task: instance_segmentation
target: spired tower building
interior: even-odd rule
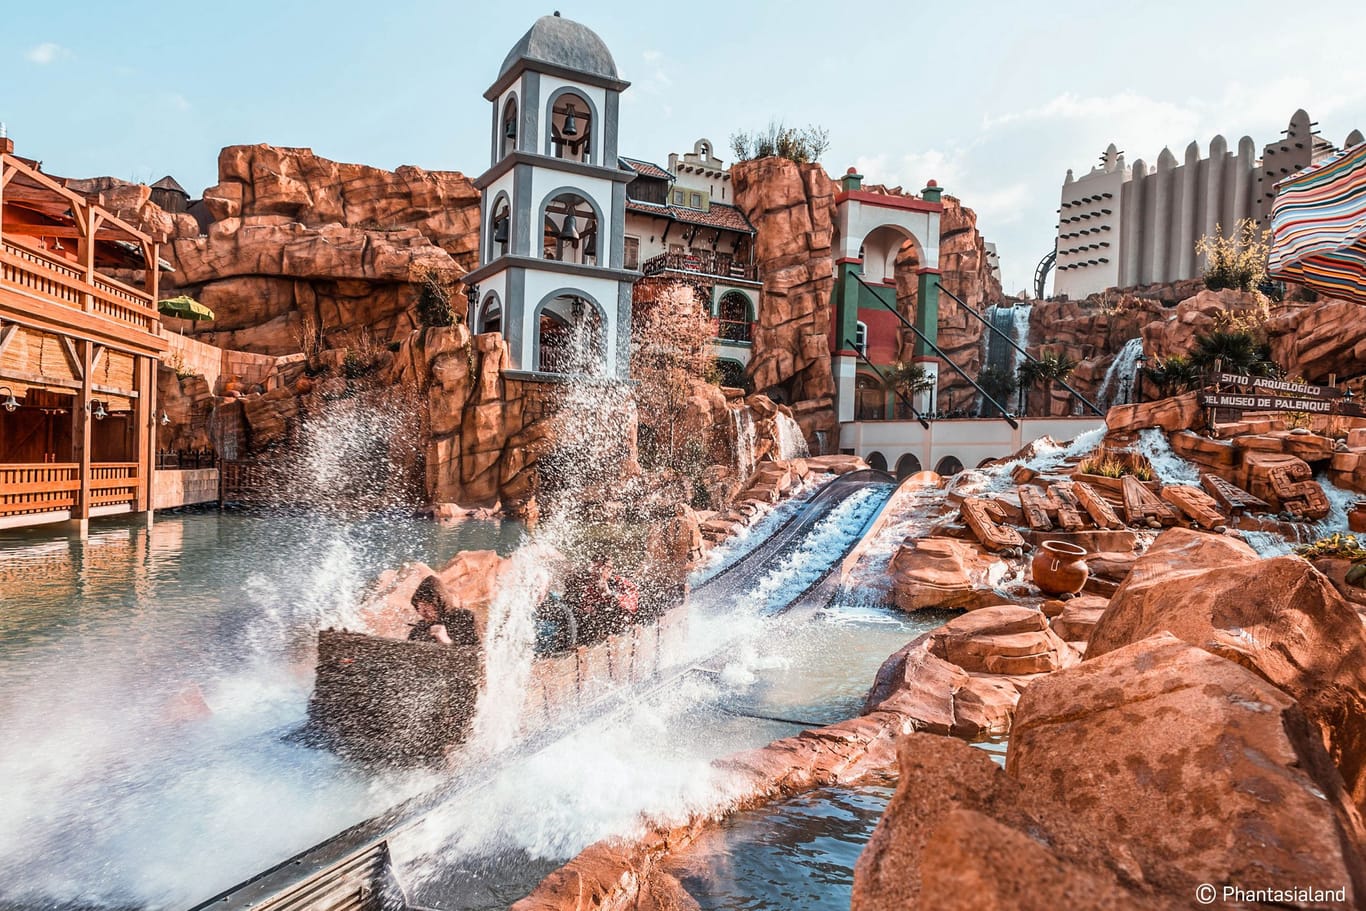
[[[623,268],[626,183],[635,175],[618,164],[619,95],[630,84],[620,79],[611,54],[597,33],[556,13],[539,19],[507,54],[496,80],[483,95],[492,105],[491,167],[474,182],[482,191],[480,266],[464,278],[478,293],[472,295],[470,323],[476,333],[500,331],[508,343],[512,370],[536,375],[588,374],[625,379],[628,375],[632,285],[639,273]]]

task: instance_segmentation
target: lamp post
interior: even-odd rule
[[[1130,397],[1132,381],[1129,377],[1123,377],[1121,384],[1121,393],[1122,403],[1126,405],[1130,403]]]
[[[1147,355],[1141,351],[1135,360],[1135,369],[1131,384],[1126,378],[1126,390],[1125,399],[1126,405],[1129,401],[1129,394],[1128,390],[1131,386],[1134,394],[1134,398],[1139,402],[1143,401],[1142,392],[1142,376],[1147,360]]]

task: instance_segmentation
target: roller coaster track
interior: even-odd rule
[[[1044,256],[1036,268],[1035,279],[1035,298],[1042,301],[1045,297],[1046,284],[1049,272],[1053,269],[1056,261],[1057,253],[1056,247]]]
[[[580,713],[562,723],[535,733],[517,746],[515,755],[503,754],[454,774],[445,786],[400,803],[313,846],[193,907],[192,911],[388,911],[410,908],[389,858],[389,839],[419,824],[423,818],[447,802],[487,785],[512,758],[537,752],[591,719]],[[852,472],[829,481],[755,547],[728,566],[698,585],[690,595],[700,606],[722,604],[727,596],[739,597],[783,559],[787,558],[816,526],[855,493],[872,488],[883,494],[841,555],[778,612],[800,616],[812,613],[828,602],[838,582],[841,558],[858,543],[884,508],[897,484],[890,474],[872,469]],[[722,655],[722,651],[641,688],[620,691],[595,704],[593,718],[607,717],[624,710],[633,702],[676,687],[678,679]]]

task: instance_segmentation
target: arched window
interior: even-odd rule
[[[496,294],[490,293],[485,299],[480,311],[476,332],[481,333],[502,332],[502,306]]]
[[[510,235],[510,205],[507,196],[500,194],[492,209],[490,220],[489,251],[490,259],[507,255],[509,249]]]
[[[544,211],[542,247],[543,258],[582,264],[597,265],[599,248],[599,220],[596,210],[585,198],[573,193],[560,193],[548,202]]]
[[[858,352],[866,357],[867,351],[868,328],[866,323],[859,321],[856,323],[855,346]]]
[[[574,92],[564,92],[555,96],[552,101],[549,122],[551,153],[554,157],[577,162],[590,163],[592,153],[593,117],[591,105],[584,97]]]
[[[727,358],[717,360],[716,364],[721,386],[732,388],[744,388],[745,376],[745,367],[738,361]]]
[[[900,480],[905,478],[922,470],[922,467],[917,456],[912,453],[906,453],[897,460],[895,476]]]
[[[885,456],[881,452],[873,451],[867,456],[866,461],[870,468],[881,471],[887,471],[887,461]]]
[[[883,420],[886,416],[886,391],[881,381],[876,377],[860,373],[855,377],[855,419],[860,421]]]
[[[717,337],[728,341],[748,343],[752,341],[751,325],[753,320],[753,314],[749,297],[738,291],[728,291],[719,299],[717,310],[718,323]]]
[[[518,136],[518,109],[515,96],[509,98],[504,108],[501,126],[500,145],[500,158],[504,157],[516,149]]]
[[[584,296],[567,292],[549,299],[538,309],[537,334],[537,366],[541,372],[563,374],[605,375],[605,352],[603,319],[596,305]]]
[[[945,477],[954,475],[962,471],[964,467],[961,461],[956,456],[944,456],[935,467],[935,472]]]

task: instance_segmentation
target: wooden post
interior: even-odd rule
[[[155,443],[155,358],[136,355],[135,386],[139,394],[135,402],[135,458],[138,475],[133,508],[134,512],[150,514],[153,508],[153,478]],[[152,377],[149,383],[149,371]]]
[[[82,538],[87,536],[91,505],[91,415],[90,408],[94,342],[82,339],[79,343],[82,363],[82,385],[75,412],[77,421],[73,440],[77,455],[79,487],[77,502],[73,510],[72,518]]]

